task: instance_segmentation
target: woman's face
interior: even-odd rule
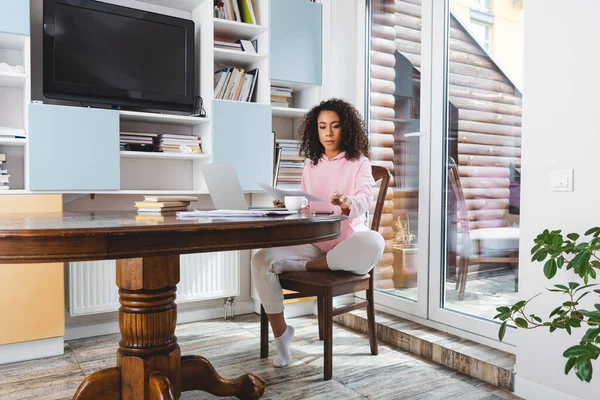
[[[331,158],[341,153],[342,131],[339,115],[333,111],[322,111],[318,117],[318,131],[320,143],[324,146],[326,155]]]

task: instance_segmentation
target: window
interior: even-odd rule
[[[488,51],[490,51],[491,25],[479,22],[472,21],[470,28],[472,32],[476,38],[484,48]]]
[[[472,0],[472,8],[481,11],[489,13],[491,13],[492,9],[492,0]]]

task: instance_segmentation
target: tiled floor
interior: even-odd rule
[[[210,360],[221,375],[230,378],[248,372],[254,372],[266,380],[267,388],[263,399],[407,399],[418,400],[454,399],[469,400],[518,399],[511,394],[414,355],[380,343],[378,356],[370,355],[367,337],[338,325],[334,324],[334,378],[329,382],[322,381],[322,343],[318,339],[316,318],[312,317],[297,318],[289,321],[296,329],[296,336],[293,342],[293,361],[290,367],[279,369],[272,367],[270,360],[259,359],[259,316],[253,315],[239,316],[233,321],[213,320],[177,326],[177,335],[183,354],[201,354]],[[65,355],[58,357],[0,366],[0,400],[24,399],[70,399],[84,376],[103,368],[114,366],[118,334],[71,341],[65,344]],[[214,399],[212,395],[200,392],[189,392],[182,395],[182,399]]]

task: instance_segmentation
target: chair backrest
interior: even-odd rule
[[[458,233],[460,231],[462,240],[460,255],[467,258],[471,253],[470,230],[470,225],[467,206],[456,162],[452,158],[448,158],[448,179],[450,188],[449,188],[456,198],[457,217]]]
[[[372,230],[377,231],[379,230],[380,223],[386,196],[391,176],[390,172],[386,168],[379,166],[372,166],[372,174],[375,182],[381,181],[379,191],[377,198],[372,220],[371,227]]]

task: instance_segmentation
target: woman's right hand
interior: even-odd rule
[[[274,207],[281,208],[285,208],[285,203],[280,201],[276,199],[273,199],[273,203]]]

